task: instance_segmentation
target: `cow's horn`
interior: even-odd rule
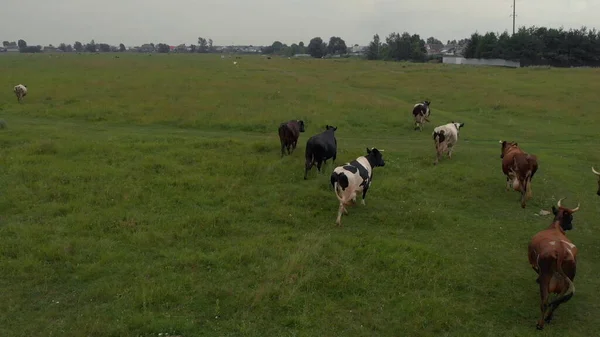
[[[386,150],[381,149],[377,151],[381,152],[384,152]]]
[[[500,139],[499,143],[503,143],[502,139],[501,141]]]
[[[563,206],[561,206],[561,201],[566,199],[566,197],[559,199],[557,203],[557,205],[559,208]]]
[[[592,165],[592,169],[593,173],[599,176],[600,176],[600,173],[595,170],[593,166]]]
[[[577,207],[571,210],[571,213],[574,213],[578,211],[580,207],[580,203],[578,203]]]

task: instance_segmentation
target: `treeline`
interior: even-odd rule
[[[344,40],[339,37],[333,36],[329,38],[329,43],[324,42],[321,37],[313,37],[307,47],[301,40],[298,44],[294,43],[289,46],[279,41],[275,41],[271,46],[263,47],[261,50],[263,54],[273,55],[292,56],[299,54],[308,54],[315,58],[321,58],[330,55],[344,55],[348,53],[348,48]]]
[[[74,51],[81,52],[87,51],[88,52],[113,52],[124,51],[126,50],[125,46],[121,43],[118,47],[103,43],[96,44],[94,40],[89,43],[85,44],[85,45],[78,41],[73,44],[73,45],[62,43],[57,47],[50,45],[47,48],[60,50],[64,52],[70,52]],[[36,53],[43,52],[43,47],[39,45],[33,46],[29,46],[26,41],[21,39],[16,42],[3,41],[3,47],[8,48],[18,48],[20,52],[25,53]]]
[[[385,41],[381,41],[380,36],[375,34],[366,51],[366,58],[369,60],[408,61],[419,62],[425,62],[434,58],[438,57],[439,53],[444,47],[450,50],[461,49],[468,43],[468,39],[448,41],[445,46],[440,40],[430,36],[427,40],[423,40],[418,34],[412,34],[405,32],[401,34],[395,32],[390,34],[386,37]],[[428,54],[427,45],[435,50]]]
[[[586,66],[600,66],[600,33],[594,29],[590,30],[586,28],[565,30],[561,28],[557,29],[533,26],[528,28],[523,27],[510,36],[507,31],[501,34],[490,32],[483,35],[473,33],[464,51],[464,58],[480,58],[484,59],[497,58],[516,61],[520,61],[521,66],[546,65],[557,67]]]

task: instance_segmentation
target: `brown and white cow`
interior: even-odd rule
[[[23,99],[27,94],[27,86],[22,84],[17,84],[13,89],[13,91],[17,97],[19,103],[21,103]]]
[[[429,117],[431,113],[430,108],[430,101],[424,101],[414,105],[412,113],[415,121],[415,130],[419,129],[421,132],[425,121],[430,122],[428,118]]]
[[[539,232],[532,237],[528,247],[528,260],[534,270],[538,275],[537,282],[539,286],[541,298],[541,317],[537,324],[537,329],[542,330],[545,322],[549,323],[553,318],[553,314],[560,304],[567,302],[574,295],[575,287],[573,282],[576,274],[577,254],[577,247],[566,237],[565,232],[573,228],[572,224],[573,214],[579,210],[579,204],[574,210],[561,206],[563,198],[557,202],[558,208],[552,206],[554,220],[548,228]],[[559,294],[557,298],[550,302],[548,296],[553,293]]]
[[[285,156],[284,155],[284,149],[288,149],[287,150],[288,155],[295,150],[299,136],[300,132],[305,132],[305,126],[303,120],[292,120],[280,124],[278,131],[279,136],[281,145],[281,157]]]
[[[593,166],[592,169],[592,170],[594,174],[598,176],[598,186],[597,195],[599,195],[600,197],[600,172],[597,172],[594,168]]]
[[[531,182],[538,168],[537,156],[524,152],[519,146],[517,142],[500,141],[501,145],[502,170],[506,177],[506,191],[510,191],[511,183],[513,189],[521,193],[521,207],[525,209],[527,199],[532,198],[532,193]]]
[[[436,159],[433,165],[437,165],[442,155],[447,152],[448,154],[448,158],[451,159],[453,149],[456,144],[458,140],[459,134],[459,130],[464,127],[464,123],[457,122],[451,121],[453,122],[443,125],[435,127],[432,135],[433,135],[434,142],[436,150]]]

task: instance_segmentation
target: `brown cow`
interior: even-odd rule
[[[597,172],[594,168],[593,166],[592,169],[592,170],[594,174],[598,176],[598,186],[597,195],[599,195],[600,197],[600,172]]]
[[[523,151],[516,142],[500,141],[501,145],[502,170],[506,177],[506,190],[509,191],[511,184],[514,190],[521,192],[521,207],[526,208],[526,200],[532,197],[531,181],[538,168],[537,157]]]
[[[300,132],[305,132],[304,121],[300,120],[291,120],[280,124],[278,130],[281,146],[281,157],[285,156],[284,155],[284,149],[287,149],[288,155],[291,154],[296,147]],[[292,151],[289,151],[291,147]]]
[[[577,249],[573,243],[566,237],[565,232],[572,229],[573,214],[579,210],[579,205],[572,210],[561,206],[562,197],[557,203],[558,209],[552,205],[552,211],[555,216],[551,225],[546,229],[539,232],[531,238],[528,248],[528,256],[529,262],[538,275],[537,283],[539,284],[541,299],[541,317],[536,326],[538,330],[542,330],[545,322],[549,323],[553,319],[553,314],[560,304],[567,302],[573,296],[575,289],[573,282],[576,275]],[[548,298],[551,293],[559,294],[556,299],[548,303]]]

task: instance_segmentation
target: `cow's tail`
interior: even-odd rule
[[[339,173],[334,171],[331,175],[330,180],[332,186],[333,186],[335,194],[340,203],[342,203],[343,199],[341,195],[340,194],[342,187],[342,183],[347,186],[348,184],[348,180],[347,176],[343,173]]]
[[[558,249],[558,255],[556,261],[555,271],[566,281],[568,285],[567,290],[564,290],[555,300],[550,303],[551,306],[556,306],[562,303],[566,302],[574,295],[575,289],[574,283],[572,281],[565,273],[562,268],[562,264],[564,259],[564,251]]]

